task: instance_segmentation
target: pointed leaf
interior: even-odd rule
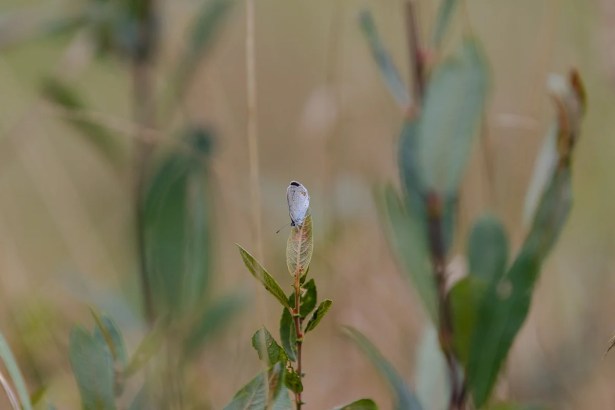
[[[290,410],[286,407],[287,400],[285,400],[284,395],[288,396],[287,390],[284,387],[284,367],[279,363],[268,372],[262,372],[235,394],[231,403],[224,407],[224,410],[261,410],[271,408],[278,410]]]
[[[465,40],[458,54],[439,65],[434,72],[427,88],[425,102],[421,116],[418,143],[418,158],[425,185],[430,189],[442,194],[455,195],[458,190],[473,143],[474,137],[478,130],[483,113],[487,91],[487,67],[476,43],[472,40]]]
[[[318,307],[310,319],[305,330],[305,334],[316,328],[319,323],[329,310],[333,302],[327,299],[320,303]]]
[[[287,243],[286,256],[289,273],[292,275],[300,274],[302,277],[307,272],[312,257],[313,249],[312,218],[309,214],[301,225],[291,227],[291,231]]]
[[[361,399],[346,405],[337,407],[332,410],[378,410],[378,408],[374,401],[370,399]]]
[[[453,344],[457,357],[462,364],[467,367],[471,347],[479,310],[488,284],[482,279],[475,276],[469,275],[456,283],[450,291],[450,301],[453,320],[454,335],[453,336]]]
[[[297,335],[294,322],[290,312],[288,309],[284,309],[281,317],[280,324],[280,333],[281,343],[288,357],[292,361],[296,361],[296,345]]]
[[[350,327],[344,327],[343,329],[346,335],[352,339],[368,358],[387,382],[395,397],[394,406],[394,410],[420,410],[422,408],[415,395],[410,390],[404,381],[394,368],[390,362],[386,360],[374,345],[362,334],[357,330]]]
[[[301,287],[302,291],[301,300],[301,305],[300,312],[302,318],[306,318],[314,309],[317,303],[317,290],[314,279],[311,279]]]
[[[260,359],[264,361],[269,367],[276,363],[281,362],[284,366],[288,360],[284,351],[276,341],[267,329],[263,327],[254,334],[252,338],[252,345],[258,353]]]
[[[368,43],[374,59],[378,65],[383,79],[391,94],[398,104],[403,110],[407,109],[411,103],[411,98],[405,85],[389,53],[384,46],[377,31],[375,23],[371,13],[364,9],[359,16],[360,27]]]
[[[267,291],[271,293],[282,305],[288,309],[292,309],[284,292],[276,281],[260,264],[256,259],[243,248],[237,244],[240,254],[245,265],[254,277],[261,282]]]
[[[505,230],[502,224],[496,217],[490,215],[486,215],[479,218],[475,223],[470,234],[468,245],[468,258],[470,274],[487,281],[501,277],[505,270],[508,256],[508,242]]]
[[[503,280],[491,283],[487,289],[479,310],[467,368],[468,379],[477,407],[482,406],[488,398],[495,382],[500,369],[516,336],[527,316],[535,283],[540,271],[542,263],[555,242],[562,228],[571,205],[570,169],[562,168],[555,174],[541,200],[530,232],[526,238],[519,254]]]
[[[202,148],[210,145],[211,135],[207,130],[196,128],[185,131],[182,137],[185,144],[175,146],[156,164],[145,189],[142,212],[143,217],[146,265],[156,313],[174,319],[182,316],[195,314],[202,304],[202,299],[209,281],[213,253],[211,249],[211,206],[212,200],[210,196],[207,149]]]
[[[13,354],[7,342],[2,334],[0,332],[0,357],[9,375],[12,380],[19,399],[24,410],[32,410],[32,406],[25,381]]]
[[[295,393],[300,393],[303,391],[303,387],[301,378],[297,372],[293,370],[289,370],[287,367],[285,378],[285,384],[287,388],[291,391]]]
[[[426,228],[423,221],[418,221],[412,218],[397,195],[391,187],[386,187],[384,194],[384,212],[388,218],[387,225],[392,244],[403,265],[407,274],[415,288],[433,322],[438,323],[435,282],[432,273],[425,237]]]
[[[104,342],[80,327],[76,327],[71,331],[69,347],[70,362],[80,391],[83,408],[90,409],[112,410],[116,409],[115,400],[115,375],[113,367],[113,359],[110,351]]]

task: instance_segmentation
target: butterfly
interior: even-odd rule
[[[296,181],[291,181],[287,189],[287,198],[291,222],[291,226],[301,226],[308,214],[310,198],[307,189],[300,183]]]

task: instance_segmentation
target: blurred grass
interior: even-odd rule
[[[287,218],[284,190],[290,179],[300,179],[310,190],[316,222],[324,213],[332,218],[326,226],[315,224],[316,250],[311,272],[320,284],[319,294],[336,302],[330,317],[305,349],[305,386],[310,408],[327,408],[360,396],[372,397],[385,408],[389,399],[384,385],[373,383],[374,369],[339,335],[338,326],[343,323],[362,329],[409,380],[424,320],[418,302],[400,274],[384,237],[370,193],[374,184],[398,180],[394,153],[401,115],[384,88],[357,26],[357,12],[364,4],[344,0],[303,2],[264,0],[256,3],[257,72],[259,84],[259,127],[264,220],[265,263],[280,283],[290,283],[284,264],[285,236],[274,232]],[[464,2],[464,11],[455,18],[454,42],[468,26],[483,43],[493,77],[486,127],[488,153],[476,145],[462,195],[460,237],[464,237],[472,220],[487,208],[499,214],[510,231],[512,248],[518,248],[524,230],[513,224],[521,218],[525,189],[551,113],[544,86],[548,73],[577,66],[587,82],[589,106],[575,160],[575,201],[569,222],[549,260],[535,296],[529,319],[515,345],[499,395],[550,404],[555,408],[615,408],[613,355],[600,359],[613,329],[613,246],[615,191],[609,175],[615,152],[615,116],[612,50],[602,50],[604,31],[615,23],[601,15],[608,1],[497,2],[476,0]],[[76,408],[77,388],[69,371],[67,349],[69,330],[75,322],[88,323],[88,303],[113,305],[115,295],[128,295],[124,316],[116,318],[134,349],[139,329],[130,315],[136,308],[136,272],[131,235],[129,182],[125,171],[110,168],[90,146],[83,144],[38,95],[42,78],[58,69],[71,39],[66,34],[3,50],[0,56],[0,297],[0,323],[34,391],[39,379],[50,385],[49,395],[59,408]],[[262,292],[241,266],[233,242],[250,244],[247,150],[244,143],[245,101],[242,5],[224,27],[210,57],[199,66],[184,105],[190,118],[212,121],[219,132],[213,162],[217,194],[216,286],[220,294],[237,285]],[[214,408],[220,408],[259,366],[249,343],[254,321],[276,329],[274,303],[267,301],[251,308],[205,351],[193,377],[205,386]],[[70,78],[95,112],[126,121],[130,118],[129,75],[120,61],[97,59]],[[185,46],[184,31],[200,2],[185,0],[165,3],[165,40],[156,81],[165,85],[167,69]],[[402,75],[407,72],[401,2],[373,3],[368,2]],[[420,1],[421,23],[425,40],[436,10],[434,1]],[[25,1],[0,1],[0,14],[25,6]],[[489,188],[485,155],[492,165],[493,189]],[[131,142],[126,134],[117,137],[127,149]],[[327,111],[307,107],[335,107],[336,116]],[[49,2],[30,0],[28,6],[41,6]],[[335,41],[339,46],[333,55],[329,49]]]

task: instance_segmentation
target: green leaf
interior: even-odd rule
[[[540,202],[530,231],[516,259],[503,280],[493,282],[487,289],[479,310],[468,362],[467,376],[477,407],[482,406],[488,398],[495,382],[499,371],[518,332],[527,317],[531,300],[533,289],[543,261],[554,244],[566,220],[571,204],[570,169],[560,167],[552,178]]]
[[[303,389],[302,381],[300,375],[293,370],[289,370],[287,367],[285,377],[285,384],[287,388],[291,391],[295,393],[302,393]]]
[[[203,146],[207,146],[211,136],[206,130],[195,128],[187,130],[182,136],[185,145],[177,145],[156,164],[145,191],[142,210],[143,214],[146,266],[146,271],[150,281],[156,313],[167,315],[169,319],[176,319],[181,316],[195,314],[202,304],[202,300],[211,274],[211,262],[213,254],[211,247],[211,205],[213,201],[210,195],[207,156]]]
[[[294,276],[298,273],[302,276],[304,276],[309,268],[310,262],[312,257],[313,251],[312,217],[308,214],[304,221],[301,225],[291,227],[291,231],[288,238],[286,252],[287,266],[290,274]]]
[[[374,345],[362,334],[356,329],[349,327],[344,327],[343,329],[346,335],[352,339],[368,358],[377,369],[381,375],[387,382],[395,397],[394,406],[394,410],[420,410],[422,408],[415,395],[410,390],[404,381],[394,368],[390,362],[386,360]]]
[[[441,194],[453,196],[457,193],[466,164],[472,148],[474,137],[481,123],[487,92],[487,66],[474,40],[466,39],[456,56],[449,58],[435,69],[427,88],[425,101],[419,124],[418,151],[419,166],[426,187]]]
[[[32,410],[32,406],[25,381],[13,354],[7,342],[2,334],[0,332],[0,357],[8,374],[12,380],[19,399],[24,410]]]
[[[217,34],[236,2],[235,0],[209,0],[204,2],[201,8],[197,13],[189,34],[186,48],[184,53],[180,59],[176,75],[177,81],[177,91],[181,94],[193,75],[201,58],[209,51]]]
[[[508,256],[508,242],[505,230],[502,224],[496,217],[490,215],[486,215],[479,218],[475,223],[470,234],[468,245],[468,257],[470,274],[475,276],[487,282],[493,279],[497,279],[502,276],[505,270]]]
[[[270,371],[261,373],[236,393],[232,400],[228,405],[224,407],[224,410],[261,410],[270,408],[276,410],[290,410],[290,403],[287,390],[284,387],[284,368],[279,362]]]
[[[280,362],[285,366],[288,359],[283,349],[275,340],[268,330],[264,326],[254,334],[252,338],[252,345],[258,353],[260,359],[266,362],[269,367],[276,363]]]
[[[429,258],[429,254],[425,240],[426,229],[423,221],[413,219],[391,187],[386,187],[384,193],[384,206],[385,212],[388,217],[387,226],[391,242],[420,298],[433,322],[438,323],[436,289]]]
[[[120,364],[122,367],[126,366],[127,360],[127,356],[123,338],[121,332],[112,319],[105,315],[98,314],[95,310],[91,309],[91,311],[96,323],[96,327],[94,331],[94,335],[101,338],[106,344],[110,351],[115,362]]]
[[[115,378],[112,355],[104,341],[80,327],[76,327],[70,332],[69,353],[71,365],[80,391],[83,409],[89,409],[112,410],[116,409],[115,400]]]
[[[498,403],[488,407],[486,410],[546,410],[546,407],[533,405],[514,403]]]
[[[281,343],[288,357],[292,361],[296,361],[296,347],[297,335],[294,322],[290,312],[288,309],[284,309],[281,317],[280,324],[280,335]]]
[[[319,323],[329,310],[333,302],[327,299],[320,303],[318,307],[308,322],[304,332],[307,333],[316,328]]]
[[[301,287],[302,291],[301,298],[301,304],[300,313],[302,318],[306,318],[314,309],[317,303],[317,290],[314,279],[311,279]],[[294,301],[294,294],[293,299]]]
[[[411,98],[405,85],[389,53],[384,46],[377,31],[375,23],[371,13],[366,10],[362,10],[359,16],[359,21],[361,29],[367,41],[374,59],[378,65],[382,76],[391,94],[401,108],[405,110],[411,105]]]
[[[420,402],[424,408],[439,409],[446,409],[449,403],[450,395],[449,377],[447,364],[439,345],[437,331],[432,325],[428,325],[425,329],[416,353],[415,378],[416,394]]]
[[[201,347],[213,336],[233,319],[246,305],[246,295],[242,292],[238,292],[224,296],[205,308],[203,312],[199,315],[190,327],[185,343],[184,356],[189,358],[198,352]]]
[[[425,188],[422,181],[419,168],[418,151],[419,121],[405,119],[399,139],[399,156],[398,161],[399,165],[400,177],[404,191],[404,195],[408,209],[414,220],[423,222],[424,218],[424,194]]]
[[[441,48],[444,37],[449,26],[454,11],[457,6],[458,2],[457,0],[442,0],[439,8],[433,33],[433,37],[432,40],[434,47],[436,50]]]
[[[360,399],[349,404],[342,406],[336,407],[332,410],[378,410],[378,408],[374,401],[370,399]]]
[[[86,116],[88,109],[86,104],[76,89],[65,83],[53,77],[47,77],[42,84],[42,92],[45,97],[62,108],[67,111],[66,120],[74,129],[88,139],[84,140],[100,153],[110,164],[119,165],[122,159],[121,148],[113,131],[100,122],[94,120]]]
[[[137,373],[149,360],[152,357],[160,350],[164,337],[164,327],[158,322],[152,329],[141,341],[129,361],[124,371],[124,376],[127,378]]]
[[[453,344],[458,360],[465,366],[467,366],[474,333],[475,331],[479,308],[484,297],[487,284],[480,278],[473,276],[467,276],[456,283],[451,290],[449,295],[453,320],[454,335],[453,336]]]
[[[243,248],[237,244],[240,254],[245,265],[253,276],[262,284],[268,292],[270,292],[285,308],[293,310],[287,298],[277,281],[266,271],[256,259]]]

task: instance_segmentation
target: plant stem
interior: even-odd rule
[[[301,287],[300,280],[302,272],[299,268],[295,274],[294,290],[295,292],[295,307],[293,311],[293,316],[296,334],[296,343],[297,357],[296,372],[302,379],[302,348],[303,340],[301,312]],[[296,410],[300,410],[302,405],[301,392],[295,394]]]
[[[21,408],[17,399],[16,395],[11,386],[9,382],[5,377],[3,373],[0,370],[0,385],[5,392],[13,410],[18,410]]]
[[[443,204],[440,196],[432,192],[428,194],[427,199],[428,236],[429,246],[436,283],[438,302],[438,333],[440,346],[446,360],[448,369],[451,389],[451,396],[449,404],[449,410],[460,410],[464,408],[465,396],[465,389],[463,381],[458,376],[458,363],[453,348],[453,334],[452,311],[446,288],[446,250],[443,236],[442,217]]]
[[[458,375],[458,364],[452,345],[453,335],[452,311],[446,288],[446,251],[442,223],[443,204],[442,197],[436,193],[428,192],[425,202],[428,222],[427,230],[429,247],[434,275],[437,289],[438,305],[438,331],[440,347],[445,357],[447,364],[451,389],[451,395],[449,405],[449,410],[460,410],[464,408],[466,393],[464,381]],[[425,57],[424,51],[421,47],[416,14],[416,5],[415,0],[407,0],[405,9],[411,76],[414,85],[413,89],[416,107],[420,107],[425,98],[426,82]]]
[[[136,44],[132,57],[133,93],[134,116],[137,127],[134,150],[134,191],[137,246],[141,286],[143,295],[144,311],[148,323],[152,326],[155,316],[147,267],[145,248],[145,224],[143,210],[143,205],[149,159],[153,148],[146,131],[153,128],[155,115],[151,69],[152,60],[156,44],[155,43],[154,23],[155,15],[153,0],[141,0],[138,13],[138,31]]]
[[[249,159],[251,198],[253,233],[257,251],[256,253],[259,260],[263,261],[262,229],[261,210],[261,202],[259,185],[260,181],[259,172],[258,137],[257,108],[257,90],[255,46],[255,17],[254,0],[246,0],[246,40],[245,44],[246,62],[247,134]]]

